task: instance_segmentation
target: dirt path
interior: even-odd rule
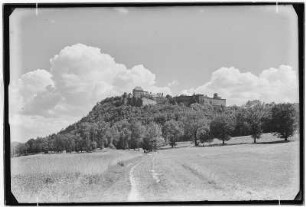
[[[136,168],[142,163],[140,162],[136,164],[135,164],[131,169],[129,173],[129,177],[131,188],[128,198],[128,201],[137,201],[141,200],[140,197],[138,189],[138,185],[136,179],[134,175],[135,168]]]
[[[160,190],[156,188],[158,187],[158,183],[160,183],[159,174],[155,169],[155,155],[154,153],[150,153],[143,157],[141,161],[136,164],[131,168],[129,173],[130,187],[130,192],[128,197],[128,201],[148,201],[148,194],[150,195],[155,194],[160,192]]]
[[[211,201],[232,200],[281,200],[293,200],[299,189],[299,142],[294,141],[286,143],[280,142],[273,144],[249,144],[212,147],[201,147],[169,148],[146,154],[142,153],[134,154],[128,151],[110,151],[106,153],[96,153],[80,155],[38,155],[18,159],[16,164],[23,167],[19,169],[27,170],[20,174],[16,168],[11,181],[13,193],[20,202],[36,202],[38,197],[40,202],[137,202],[142,201],[146,202],[171,201],[196,201],[207,200]],[[28,170],[28,166],[34,166],[39,157],[40,163],[35,173]],[[52,167],[57,166],[53,173],[51,168],[46,168],[45,163],[52,163]],[[61,161],[61,157],[65,158],[64,165]],[[51,170],[51,174],[46,169]]]
[[[35,202],[38,194],[41,202],[45,198],[44,202],[143,202],[174,201],[200,201],[207,200],[211,201],[232,200],[265,200],[278,199],[289,200],[293,199],[298,191],[299,176],[297,143],[281,143],[268,145],[253,144],[237,146],[168,149],[141,155],[132,159],[120,161],[118,159],[103,172],[90,174],[65,174],[58,177],[53,176],[53,182],[45,183],[46,177],[31,176],[25,175],[13,178],[12,182],[15,191],[21,189],[19,195],[27,195],[21,199]],[[24,194],[26,188],[33,183],[32,188],[32,193]],[[36,186],[42,186],[42,190],[38,191]],[[96,164],[104,164],[101,158],[101,163],[97,162]]]
[[[141,163],[137,164],[131,171],[131,198],[135,198],[135,193],[132,192],[137,192],[135,201],[200,201],[207,200],[211,201],[234,200],[244,200],[277,199],[280,197],[283,199],[293,199],[298,190],[298,173],[295,160],[297,155],[294,151],[296,143],[275,145],[252,145],[233,146],[214,148],[203,148],[164,150],[147,154],[142,157]]]
[[[143,156],[141,161],[133,166],[129,172],[130,184],[130,192],[128,197],[128,201],[173,201],[180,200],[184,201],[189,200],[202,200],[205,198],[205,194],[211,196],[212,193],[208,191],[213,189],[215,194],[218,196],[218,189],[220,192],[220,188],[216,183],[213,177],[208,177],[199,172],[192,166],[172,157],[166,157],[164,153],[154,152]]]

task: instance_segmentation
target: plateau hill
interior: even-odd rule
[[[136,97],[124,93],[122,96],[110,97],[98,102],[89,113],[89,114],[77,122],[56,133],[43,138],[31,139],[25,143],[20,143],[13,147],[13,156],[25,155],[38,153],[73,152],[90,152],[97,149],[102,149],[106,147],[120,149],[137,149],[142,148],[146,151],[155,150],[164,145],[170,144],[173,148],[178,141],[193,141],[196,147],[199,143],[210,142],[213,138],[224,139],[216,134],[210,133],[210,123],[214,120],[214,125],[217,120],[226,120],[227,131],[226,140],[233,136],[248,135],[252,134],[252,127],[248,121],[247,112],[254,108],[253,105],[260,105],[267,113],[258,120],[257,133],[260,138],[260,133],[265,132],[274,132],[274,123],[271,116],[272,110],[277,104],[265,104],[258,101],[250,101],[241,107],[235,106],[214,106],[208,103],[199,103],[190,96],[192,101],[187,104],[177,102],[178,98],[167,95],[157,104],[143,104],[143,97]]]

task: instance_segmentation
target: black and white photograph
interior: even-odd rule
[[[38,4],[5,5],[7,34],[4,38],[8,53],[3,75],[7,85],[7,124],[5,128],[6,181],[6,199],[11,199],[20,204],[59,204],[124,203],[219,202],[270,202],[277,204],[303,202],[303,130],[301,126],[303,115],[303,81],[302,46],[300,19],[304,14],[304,3],[244,4],[153,4],[125,4],[63,5],[59,4]]]

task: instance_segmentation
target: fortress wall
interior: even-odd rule
[[[204,97],[204,102],[202,103],[207,104],[208,104],[212,105],[213,103],[212,99],[208,97]]]
[[[174,96],[174,100],[179,104],[179,103],[183,103],[185,106],[189,106],[193,103],[198,103],[203,105],[205,104],[209,104],[213,106],[226,106],[226,99],[221,99],[216,93],[214,96],[215,98],[208,97],[203,95],[204,94],[195,94],[191,96],[184,95],[175,97]],[[167,99],[162,96],[162,94],[154,94],[138,89],[139,90],[134,89],[133,92],[133,97],[137,98],[141,98],[142,102],[142,105],[149,105],[162,104],[167,102]]]
[[[179,97],[175,97],[175,101],[178,103],[182,103],[186,106],[188,106],[194,102],[193,99],[193,97],[191,96],[177,96]]]
[[[226,104],[226,100],[224,99],[212,99],[212,105],[216,106],[214,105],[219,106],[225,106]]]

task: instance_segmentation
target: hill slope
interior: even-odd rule
[[[210,123],[214,118],[220,114],[226,115],[233,129],[230,136],[241,136],[250,135],[250,127],[247,122],[246,112],[255,104],[261,104],[260,101],[249,101],[245,106],[215,107],[209,104],[190,103],[187,107],[183,103],[177,104],[174,97],[166,96],[165,100],[161,103],[153,105],[143,105],[140,98],[128,97],[125,93],[121,96],[107,98],[97,103],[89,113],[89,114],[77,122],[67,127],[61,131],[43,138],[31,139],[24,144],[17,144],[12,151],[14,155],[25,155],[43,152],[45,153],[66,151],[67,152],[89,152],[99,148],[133,149],[140,148],[151,151],[169,143],[174,144],[178,141],[189,141],[193,140],[196,145],[200,141],[204,141],[198,135],[200,128],[202,133],[209,129]],[[265,111],[269,112],[261,121],[262,131],[266,133],[273,132],[273,123],[271,115],[270,115],[275,104],[262,104]]]
[[[77,122],[67,127],[56,134],[52,134],[44,138],[30,139],[27,143],[16,146],[15,154],[29,154],[43,152],[60,152],[64,150],[68,152],[75,151],[91,151],[97,148],[102,148],[107,147],[121,149],[143,147],[145,137],[153,136],[159,138],[155,140],[160,146],[166,142],[162,135],[162,130],[165,123],[170,120],[174,120],[178,123],[187,127],[188,120],[192,119],[197,120],[202,120],[202,123],[209,123],[213,116],[216,110],[223,110],[221,109],[215,109],[210,105],[202,105],[195,103],[188,106],[176,104],[169,95],[169,101],[159,104],[142,106],[141,99],[129,98],[124,94],[121,96],[107,98],[97,103],[89,113],[89,114]],[[192,135],[187,134],[178,137],[178,141],[190,140]]]

